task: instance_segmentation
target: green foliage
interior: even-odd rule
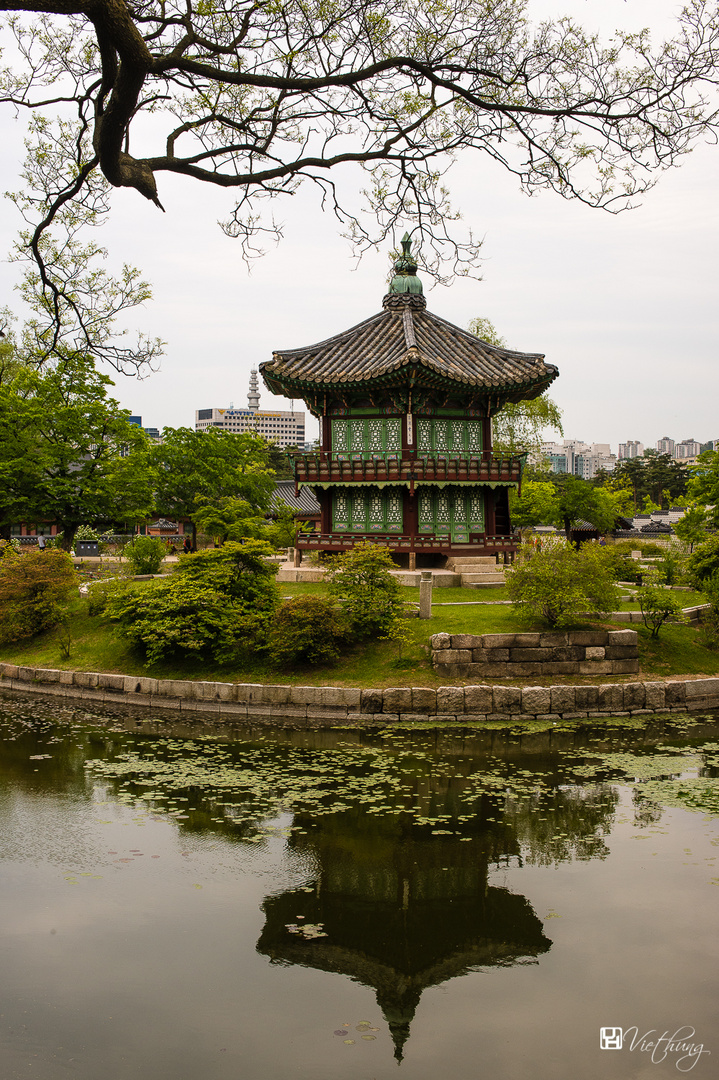
[[[709,514],[704,506],[694,505],[687,508],[681,519],[674,524],[674,533],[688,546],[691,554],[695,545],[701,543],[708,538]]]
[[[192,555],[181,556],[174,575],[210,584],[220,592],[250,606],[254,604],[259,610],[272,610],[278,605],[280,595],[275,580],[277,566],[266,561],[272,553],[270,545],[260,540],[249,539],[242,543],[229,541],[218,549],[207,549]]]
[[[268,524],[263,515],[259,514],[247,500],[234,497],[229,497],[209,502],[203,502],[193,515],[193,523],[204,533],[213,537],[215,543],[222,544],[228,540],[239,541],[246,538],[264,539],[268,531]]]
[[[585,543],[577,550],[563,538],[555,537],[545,541],[541,550],[535,552],[521,551],[519,565],[505,572],[507,594],[516,608],[533,616],[543,618],[552,628],[571,624],[577,614],[583,612],[608,612],[614,609],[618,601],[618,591],[613,579],[611,559],[606,555],[606,549],[591,543]]]
[[[705,581],[702,590],[706,600],[711,604],[711,608],[702,614],[702,621],[699,633],[704,646],[719,652],[719,572]]]
[[[687,572],[690,580],[702,590],[709,580],[719,573],[719,534],[715,534],[708,537],[704,542],[697,546],[687,560]]]
[[[395,666],[401,668],[414,666],[406,654],[414,642],[414,636],[408,619],[396,616],[391,622],[381,640],[391,641],[397,645],[397,657],[395,661]]]
[[[113,597],[125,592],[127,585],[125,578],[110,578],[89,583],[87,593],[87,609],[90,617],[102,614],[107,610]]]
[[[651,632],[651,637],[656,639],[663,624],[669,619],[676,621],[682,621],[682,599],[666,587],[660,584],[658,571],[651,570],[645,576],[645,583],[639,588],[637,596],[644,624]]]
[[[167,550],[164,541],[159,537],[137,536],[133,541],[127,544],[124,549],[124,553],[134,574],[141,575],[158,574]]]
[[[120,624],[124,636],[143,651],[149,665],[173,656],[211,658],[222,664],[239,660],[245,650],[257,650],[264,645],[279,598],[279,592],[273,578],[275,570],[264,561],[269,551],[268,546],[255,540],[242,544],[229,542],[222,548],[183,557],[176,572],[167,578],[158,579],[140,588],[129,588],[108,600],[108,614]]]
[[[713,451],[707,451],[699,455],[696,463],[690,467],[691,478],[687,486],[687,493],[690,499],[703,506],[706,512],[706,522],[715,528],[719,528],[719,452]]]
[[[659,566],[659,570],[663,583],[668,586],[675,585],[684,581],[686,561],[677,551],[667,548],[663,553]]]
[[[688,474],[685,468],[668,454],[664,454],[654,450],[647,450],[642,457],[625,459],[618,462],[611,476],[611,485],[624,487],[631,490],[634,510],[643,506],[667,509],[675,499],[680,499],[686,494]]]
[[[45,551],[33,550],[18,555],[10,545],[5,545],[0,558],[0,642],[9,642],[32,636],[57,624],[62,620],[63,605],[77,588],[77,581],[71,558],[59,549]]]
[[[20,367],[12,379],[0,385],[0,428],[5,435],[0,442],[0,524],[6,526],[28,520],[54,520],[62,526],[64,549],[71,550],[78,527],[88,521],[118,518],[133,521],[141,520],[152,508],[152,476],[147,463],[148,444],[144,433],[128,420],[129,413],[108,395],[109,378],[97,372],[90,357],[68,355],[52,369],[43,372],[27,366]]]
[[[522,483],[521,495],[517,495],[514,488],[510,494],[510,511],[512,523],[521,528],[545,524],[552,524],[556,518],[556,508],[557,494],[555,485],[548,481],[526,481]]]
[[[78,527],[75,533],[75,540],[88,541],[100,541],[100,535],[96,529],[89,525],[85,524]]]
[[[561,409],[545,393],[535,398],[507,404],[492,420],[492,445],[494,451],[515,455],[529,453],[541,457],[542,443],[546,436],[547,429],[553,429],[561,436],[563,432]],[[506,342],[488,318],[478,317],[469,322],[468,330],[484,341],[501,348],[506,347]]]
[[[599,488],[577,477],[557,475],[550,480],[524,480],[520,496],[513,494],[510,501],[510,511],[513,523],[521,527],[543,524],[563,528],[568,539],[573,523],[577,520],[589,521],[601,534],[612,529],[621,511],[622,498],[616,493],[606,488]]]
[[[284,548],[294,546],[298,531],[306,531],[307,523],[298,523],[295,518],[295,512],[288,506],[274,506],[272,512],[272,520],[267,529],[267,535],[270,542],[277,548]]]
[[[274,474],[269,464],[269,448],[265,440],[253,433],[236,434],[223,429],[211,428],[205,431],[196,431],[186,428],[164,428],[163,443],[152,447],[152,461],[157,470],[157,511],[174,519],[189,518],[193,521],[193,548],[197,547],[196,528],[202,519],[201,528],[212,535],[214,529],[231,539],[243,534],[243,523],[253,516],[263,516],[269,509],[275,485]],[[251,513],[246,512],[242,503],[250,505]]]
[[[400,585],[390,572],[395,566],[387,549],[368,542],[357,545],[350,551],[326,560],[330,595],[341,603],[354,636],[361,639],[386,633],[393,621],[401,612],[403,605]]]
[[[281,604],[274,616],[267,640],[267,652],[273,665],[282,668],[292,668],[302,664],[314,666],[333,663],[339,656],[342,646],[347,643],[348,633],[347,624],[342,618],[335,603],[327,598],[309,595],[292,599]]]

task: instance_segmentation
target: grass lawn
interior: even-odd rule
[[[25,641],[0,647],[0,660],[29,666],[146,675],[161,678],[248,682],[292,683],[302,685],[339,685],[359,687],[416,686],[436,687],[447,682],[435,674],[428,661],[428,637],[437,632],[468,633],[519,632],[547,628],[522,621],[510,605],[434,606],[430,621],[410,620],[411,646],[400,659],[396,642],[377,640],[356,646],[333,667],[306,668],[292,672],[278,672],[261,659],[249,655],[234,665],[222,666],[210,661],[164,663],[146,667],[142,657],[120,636],[117,626],[103,616],[88,616],[86,600],[78,599],[72,607],[70,657],[63,655],[60,631],[52,630]],[[582,678],[564,677],[531,678],[532,685],[581,682],[631,681],[682,675],[719,675],[719,653],[703,648],[697,631],[687,626],[664,626],[658,639],[653,641],[643,625],[631,625],[639,632],[641,673],[635,676]],[[324,585],[284,585],[285,596],[324,591]],[[443,597],[461,593],[464,600],[469,590],[443,589],[435,591]],[[405,594],[418,594],[418,590],[407,588]],[[628,629],[626,624],[616,623],[616,629]],[[501,684],[511,680],[492,680]]]

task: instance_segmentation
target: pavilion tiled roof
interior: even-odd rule
[[[259,365],[265,381],[272,392],[299,397],[303,390],[337,391],[341,388],[359,390],[373,382],[396,387],[411,378],[415,386],[451,388],[477,395],[499,395],[507,402],[535,397],[546,389],[558,375],[558,369],[545,361],[541,353],[523,353],[493,345],[427,311],[424,296],[390,293],[384,298],[382,311],[348,330],[308,347],[275,351],[272,360]]]

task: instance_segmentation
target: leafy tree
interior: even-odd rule
[[[689,548],[690,553],[694,551],[694,546],[706,540],[708,536],[707,528],[709,523],[709,514],[705,508],[697,504],[688,508],[680,519],[673,526],[675,533]]]
[[[551,524],[555,521],[557,514],[557,489],[553,483],[540,481],[526,481],[522,483],[521,495],[517,495],[514,490],[510,496],[510,511],[512,523],[520,527],[526,527]]]
[[[237,434],[222,429],[210,428],[204,432],[185,428],[164,428],[162,443],[152,448],[151,457],[157,471],[156,501],[159,512],[172,518],[191,518],[193,525],[192,549],[197,547],[196,533],[198,521],[217,520],[220,532],[230,535],[232,523],[268,512],[275,484],[274,475],[268,464],[268,443],[253,432]],[[247,504],[252,512],[245,514],[239,503]],[[227,513],[220,523],[223,506],[227,507]]]
[[[632,492],[635,511],[643,505],[666,509],[677,499],[682,498],[686,494],[687,474],[685,468],[668,454],[664,454],[654,450],[649,450],[641,457],[626,459],[618,462],[612,475],[613,484],[629,488]]]
[[[335,604],[327,598],[318,596],[305,596],[294,598],[281,604],[274,615],[267,642],[267,651],[272,663],[280,668],[294,667],[300,664],[313,666],[333,663],[339,657],[341,648],[347,642],[348,629]]]
[[[506,571],[506,583],[508,595],[514,606],[536,618],[544,619],[551,627],[561,627],[572,623],[578,614],[586,611],[604,613],[614,610],[618,599],[618,591],[613,579],[612,566],[603,548],[591,543],[584,544],[577,550],[563,538],[554,537],[546,540],[541,550],[530,554],[522,550],[518,565]]]
[[[710,536],[703,542],[697,546],[687,561],[687,571],[691,579],[701,590],[710,579],[716,577],[719,581],[719,535],[715,534]]]
[[[687,486],[687,494],[693,500],[707,508],[706,522],[715,528],[719,528],[719,452],[713,451],[708,451],[699,455],[696,463],[690,467],[691,477]]]
[[[108,616],[119,622],[123,635],[144,652],[149,665],[174,656],[185,658],[212,658],[219,663],[237,661],[247,649],[259,649],[264,645],[279,598],[279,592],[274,581],[274,568],[266,563],[269,546],[255,541],[244,544],[229,543],[220,549],[183,557],[175,574],[111,594],[107,603]]]
[[[557,498],[555,506],[555,524],[564,528],[566,538],[568,539],[574,522],[578,520],[585,520],[592,524],[600,533],[608,532],[613,526],[619,514],[618,502],[612,493],[599,488],[595,488],[586,481],[577,477],[568,476],[557,479]]]
[[[66,553],[57,548],[46,551],[34,550],[20,554],[6,543],[0,549],[0,643],[30,637],[59,623],[63,613],[63,604],[77,588],[77,580],[71,559]]]
[[[607,47],[567,18],[530,27],[525,0],[491,0],[470,4],[388,2],[378,10],[372,0],[347,0],[342,6],[291,0],[279,4],[189,2],[132,6],[118,0],[5,0],[8,31],[14,38],[13,65],[2,73],[1,100],[32,115],[24,208],[30,225],[23,243],[38,267],[36,284],[57,327],[75,319],[92,336],[91,305],[61,260],[70,236],[75,242],[85,214],[93,224],[109,211],[108,188],[128,186],[160,207],[157,178],[167,172],[233,190],[235,199],[224,230],[241,238],[247,255],[256,250],[263,232],[279,232],[262,212],[269,200],[294,193],[304,183],[317,186],[360,249],[386,235],[397,221],[413,220],[431,252],[472,263],[479,244],[447,236],[446,225],[457,218],[449,206],[444,174],[459,150],[478,151],[501,163],[529,193],[544,189],[617,211],[652,184],[652,173],[673,163],[716,126],[717,116],[704,91],[714,78],[719,27],[711,1],[697,0],[682,11],[676,38],[652,53],[648,33],[617,33]],[[332,174],[354,163],[368,172],[369,217],[361,219],[340,196]]]
[[[152,505],[152,474],[148,464],[148,442],[143,432],[128,420],[129,413],[107,394],[112,381],[97,371],[90,357],[70,355],[52,369],[41,371],[22,365],[12,379],[0,386],[0,519],[6,537],[11,524],[26,520],[51,520],[61,525],[63,548],[71,550],[78,525],[92,521],[119,519],[136,522],[147,516]]]
[[[340,603],[353,633],[359,640],[386,633],[403,608],[400,585],[391,572],[395,566],[388,551],[382,547],[369,542],[356,545],[349,551],[326,560],[330,595]]]
[[[658,573],[650,571],[646,576],[645,582],[638,590],[637,595],[644,624],[651,631],[651,638],[657,638],[661,628],[667,620],[682,621],[682,601],[670,590],[659,583]]]
[[[258,515],[250,503],[240,498],[229,497],[215,501],[203,503],[194,513],[193,522],[202,532],[213,537],[216,543],[222,545],[227,539],[237,541],[250,537],[258,539],[267,538],[268,524],[263,516]]]
[[[492,420],[493,435],[492,442],[494,451],[515,455],[528,453],[538,460],[542,458],[542,444],[547,428],[556,430],[561,437],[563,430],[560,409],[553,400],[543,394],[530,400],[507,404]],[[490,344],[502,348],[506,347],[506,342],[488,318],[478,317],[470,321],[468,330]]]

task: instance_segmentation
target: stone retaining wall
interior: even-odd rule
[[[719,678],[577,686],[523,687],[480,685],[415,688],[360,689],[162,680],[144,677],[30,668],[0,662],[0,689],[106,703],[120,703],[189,712],[219,714],[231,719],[250,719],[296,726],[332,726],[355,723],[433,722],[437,724],[539,719],[550,720],[596,718],[719,708]]]
[[[637,632],[630,630],[609,631],[593,630],[538,633],[468,635],[439,633],[430,638],[431,664],[442,677],[479,678],[524,678],[536,676],[567,675],[615,675],[637,673],[639,668]]]

